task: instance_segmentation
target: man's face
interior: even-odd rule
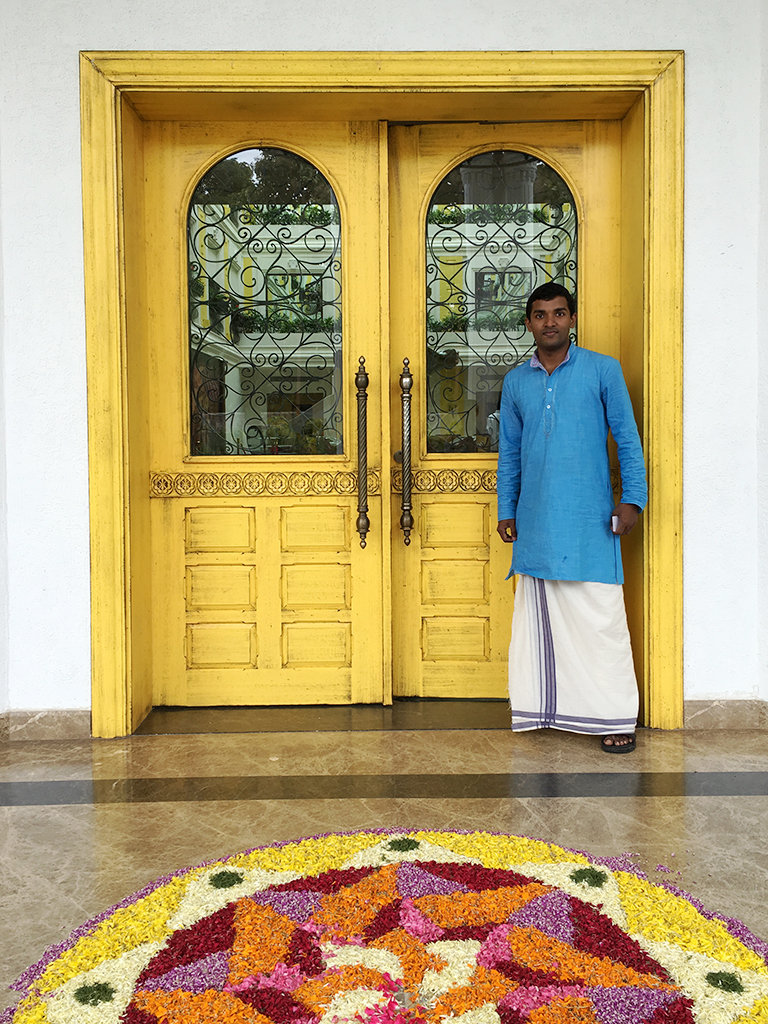
[[[566,299],[562,296],[549,300],[536,300],[533,304],[530,318],[525,321],[527,329],[532,333],[537,347],[541,351],[553,353],[567,346],[570,333],[576,322],[576,315],[570,313]]]

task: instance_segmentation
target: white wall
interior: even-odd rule
[[[8,586],[6,510],[5,434],[4,403],[0,400],[0,715],[9,709],[8,634]],[[5,350],[5,315],[3,297],[4,292],[3,277],[3,225],[0,219],[0,397],[3,393],[3,354]],[[2,136],[0,132],[0,168],[2,165]],[[0,196],[2,196],[2,178],[0,174]]]
[[[37,0],[6,6],[0,63],[2,106],[0,165],[1,260],[5,276],[4,397],[7,442],[10,705],[15,708],[86,707],[89,703],[87,472],[79,164],[78,49],[685,49],[687,62],[685,463],[686,697],[768,696],[766,649],[759,644],[758,590],[768,600],[768,535],[765,539],[762,588],[758,587],[758,450],[764,473],[768,443],[758,428],[758,273],[760,152],[760,0],[636,0],[544,1],[533,11],[528,0],[291,0],[213,5],[208,0],[130,0],[121,6],[104,0]],[[761,395],[765,404],[768,369],[761,364]],[[722,351],[723,335],[733,337],[733,351]],[[762,249],[766,251],[764,207]]]
[[[761,636],[759,669],[763,696],[768,692],[768,321],[762,304],[768,291],[768,8],[764,5],[762,11],[762,59],[760,193],[763,199],[759,212],[760,233],[759,238],[759,258],[757,268],[757,306],[755,320],[758,337],[759,429],[757,441],[758,465],[758,485],[757,533],[759,541],[759,604],[760,610],[759,631]]]

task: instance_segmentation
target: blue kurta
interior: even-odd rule
[[[520,573],[543,579],[623,583],[620,538],[611,532],[610,517],[615,506],[606,446],[609,427],[617,444],[622,480],[622,501],[643,508],[648,498],[642,450],[631,404],[619,362],[610,357],[571,345],[566,359],[551,374],[529,361],[509,372],[504,379],[500,413],[498,476],[498,519],[515,519],[518,539],[514,544],[510,575]]]

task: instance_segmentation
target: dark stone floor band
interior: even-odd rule
[[[183,778],[145,778],[51,781],[17,781],[0,783],[0,806],[93,805],[143,803],[179,803],[213,801],[391,799],[512,799],[531,798],[630,797],[768,796],[768,772],[654,772],[588,773],[569,773],[422,775],[250,776]]]

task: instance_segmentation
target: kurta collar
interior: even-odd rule
[[[536,350],[535,349],[530,360],[530,366],[535,369],[541,369],[547,372],[546,369],[540,361]],[[574,348],[574,343],[570,342],[566,356],[559,366],[562,366],[570,360],[572,352]]]

